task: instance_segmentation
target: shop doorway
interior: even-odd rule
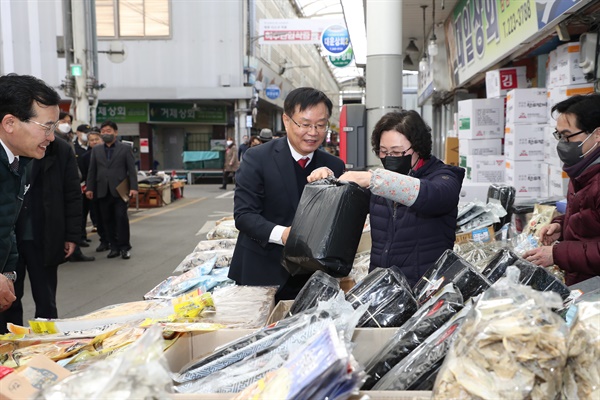
[[[164,165],[161,169],[168,170],[183,169],[183,164],[182,153],[184,150],[184,128],[173,127],[163,128],[163,133],[162,135],[163,141],[162,145]]]

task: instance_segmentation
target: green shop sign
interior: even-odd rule
[[[343,54],[339,55],[330,55],[329,58],[330,62],[336,67],[345,67],[349,65],[352,61],[353,59],[353,52],[352,47],[349,47]]]
[[[210,124],[225,124],[227,121],[227,110],[226,106],[214,105],[198,105],[195,109],[193,104],[189,103],[149,103],[149,122],[188,122]]]
[[[106,120],[110,120],[119,123],[132,123],[147,122],[148,118],[148,103],[135,103],[121,102],[117,103],[109,102],[99,102],[96,112],[96,119],[98,123],[104,122]]]

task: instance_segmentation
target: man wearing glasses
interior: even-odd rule
[[[60,97],[56,91],[37,78],[30,76],[10,74],[0,77],[0,273],[0,311],[7,310],[15,299],[13,283],[16,279],[15,271],[18,257],[14,227],[26,191],[25,178],[25,167],[31,158],[40,159],[44,157],[47,146],[54,140],[54,132],[58,118]],[[0,324],[0,332],[4,332],[6,327]]]
[[[240,232],[232,260],[229,277],[241,285],[276,285],[280,287],[275,300],[294,299],[307,280],[308,276],[291,277],[281,264],[282,252],[304,187],[311,172],[319,168],[327,168],[327,174],[339,176],[344,172],[344,162],[338,158],[318,149],[323,142],[329,129],[329,121],[332,111],[332,101],[322,92],[312,88],[299,88],[292,91],[285,99],[283,121],[287,133],[286,137],[272,140],[262,145],[248,149],[237,173],[234,201],[234,214],[236,226]]]

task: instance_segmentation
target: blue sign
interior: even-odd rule
[[[276,85],[269,85],[266,89],[266,96],[270,99],[274,100],[280,97],[280,92],[281,94],[280,88]]]
[[[329,53],[336,54],[340,54],[346,51],[350,44],[349,33],[345,26],[339,25],[332,25],[324,30],[321,36],[321,42],[323,46]]]

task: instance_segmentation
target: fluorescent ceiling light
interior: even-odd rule
[[[341,0],[344,17],[349,34],[355,58],[355,64],[362,65],[366,64],[367,48],[366,35],[365,12],[362,1],[352,0]]]

